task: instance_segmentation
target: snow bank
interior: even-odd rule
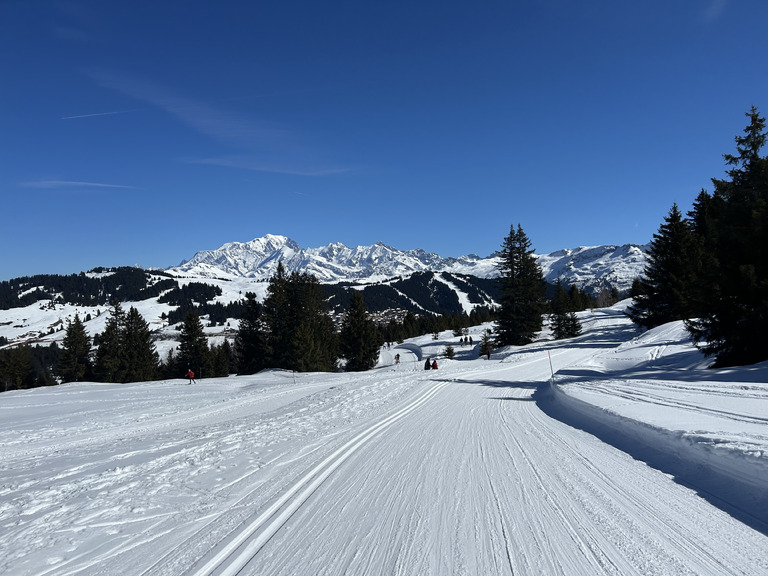
[[[599,353],[580,365],[572,365],[556,374],[555,381],[540,386],[536,397],[546,412],[569,424],[587,431],[657,468],[674,476],[680,482],[696,489],[707,499],[726,501],[731,512],[764,531],[768,523],[768,363],[751,367],[723,370],[709,370],[702,367],[702,357],[688,340],[682,323],[676,322],[652,330],[607,352]]]

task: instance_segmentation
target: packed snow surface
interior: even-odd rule
[[[544,574],[768,575],[768,496],[768,390],[766,365],[730,370],[708,371],[678,322],[639,335],[617,307],[583,313],[584,336],[556,343],[544,337],[530,346],[496,350],[488,361],[447,332],[383,349],[379,367],[366,373],[298,374],[281,371],[187,383],[180,380],[119,385],[84,383],[0,394],[0,573],[18,575],[120,574],[125,575],[352,575]],[[426,357],[438,358],[439,370],[423,370]],[[442,356],[448,343],[457,350],[454,361]],[[478,342],[480,326],[470,333]]]

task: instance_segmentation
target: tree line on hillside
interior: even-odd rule
[[[46,300],[83,306],[105,305],[116,299],[123,301],[137,301],[156,297],[168,290],[179,287],[177,282],[164,272],[159,271],[149,272],[139,268],[125,267],[107,269],[97,268],[89,272],[69,275],[56,275],[48,274],[22,277],[0,282],[0,309],[8,309],[27,306],[41,300]]]
[[[366,370],[375,365],[380,347],[387,342],[400,342],[408,338],[450,330],[456,335],[465,334],[468,327],[498,320],[499,309],[479,306],[470,313],[416,314],[409,310],[398,320],[373,322],[361,290],[353,290],[338,324],[332,319],[327,294],[314,276],[295,272],[288,274],[281,264],[269,284],[265,301],[260,303],[251,292],[241,301],[226,308],[238,312],[239,328],[231,345],[226,339],[221,345],[209,345],[199,312],[211,304],[202,301],[212,293],[192,287],[198,306],[187,306],[180,330],[178,348],[162,360],[158,356],[148,324],[134,307],[124,310],[118,300],[113,302],[104,331],[90,339],[78,314],[67,324],[62,347],[22,346],[0,350],[0,390],[21,389],[72,381],[126,382],[178,378],[191,369],[200,377],[226,376],[231,373],[250,374],[266,368],[274,368],[299,371],[328,371],[337,369],[339,358],[343,359],[347,370]],[[553,312],[552,318],[572,316],[575,311],[596,305],[596,300],[574,285],[567,289],[558,281],[551,302],[545,297],[546,283],[539,277],[541,307],[531,309]],[[566,323],[563,329],[553,329],[556,337],[574,336],[579,332]],[[192,298],[181,298],[177,302],[182,307]],[[520,229],[523,249],[528,242]],[[530,250],[522,256],[533,258]],[[504,280],[493,280],[503,287]]]
[[[455,335],[465,334],[469,326],[496,321],[496,339],[485,338],[481,352],[495,345],[528,344],[542,327],[542,315],[548,314],[554,338],[577,337],[581,329],[575,314],[579,310],[612,303],[620,298],[616,291],[595,298],[575,286],[566,287],[560,280],[548,288],[526,236],[519,224],[502,243],[500,278],[487,281],[495,285],[478,288],[459,275],[452,275],[447,279],[472,291],[471,300],[482,303],[490,290],[501,300],[498,307],[476,306],[470,314],[450,306],[459,299],[441,282],[433,282],[428,272],[399,282],[412,282],[417,288],[412,292],[426,302],[435,302],[435,291],[445,288],[437,299],[452,312],[442,314],[405,312],[401,318],[374,323],[365,301],[366,287],[347,287],[348,304],[342,308],[340,323],[331,316],[340,307],[329,302],[343,293],[323,287],[313,275],[295,272],[288,274],[281,263],[269,283],[263,303],[249,292],[243,300],[227,305],[208,302],[221,294],[221,289],[193,281],[182,287],[169,285],[161,300],[176,307],[175,320],[183,314],[177,350],[172,350],[163,361],[158,356],[148,324],[134,307],[125,312],[118,299],[113,302],[104,331],[90,339],[78,314],[68,322],[62,347],[21,346],[0,350],[0,390],[19,389],[72,381],[128,382],[180,377],[191,369],[200,377],[226,376],[231,373],[250,374],[269,368],[299,371],[330,371],[338,369],[340,358],[347,370],[367,370],[375,365],[381,345],[387,342],[399,342],[412,337],[452,330]],[[200,317],[208,314],[210,324],[222,323],[228,318],[240,318],[233,344],[225,339],[221,345],[210,345]],[[434,283],[432,294],[428,289],[418,290]],[[133,268],[128,274],[138,278]]]
[[[715,358],[714,367],[751,364],[768,359],[768,338],[765,333],[768,322],[768,157],[759,155],[766,142],[765,120],[753,106],[748,113],[749,123],[742,135],[735,137],[737,154],[723,154],[729,168],[726,179],[712,179],[714,191],[701,190],[686,218],[675,203],[653,237],[648,254],[648,262],[642,276],[635,281],[631,292],[634,302],[627,313],[633,322],[646,330],[674,320],[684,320],[692,338],[706,355]]]

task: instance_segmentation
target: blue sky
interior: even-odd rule
[[[168,267],[202,250],[271,233],[289,236],[307,248],[339,241],[351,246],[383,242],[400,249],[422,248],[446,256],[493,253],[514,224],[520,223],[539,254],[575,246],[648,242],[675,201],[686,212],[699,191],[725,172],[722,154],[735,151],[734,137],[748,124],[745,114],[753,104],[768,114],[768,77],[766,73],[768,2],[757,0],[614,1],[532,0],[527,2],[311,1],[184,1],[0,0],[0,188],[2,196],[0,280],[36,273],[73,273],[99,266],[130,265]]]

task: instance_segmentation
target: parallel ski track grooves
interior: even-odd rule
[[[189,573],[193,576],[207,576],[215,574],[221,576],[233,576],[239,574],[259,551],[337,468],[367,442],[401,419],[427,402],[449,383],[441,381],[408,405],[360,433],[331,454],[300,479],[274,503],[252,522],[233,535],[230,542],[201,567]]]

